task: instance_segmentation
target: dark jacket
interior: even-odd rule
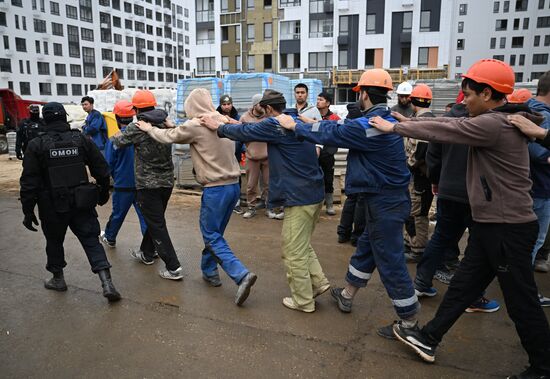
[[[384,104],[379,104],[364,112],[363,117],[336,121],[322,121],[312,124],[298,123],[296,127],[296,135],[309,141],[319,144],[325,144],[349,149],[347,160],[347,165],[345,189],[346,194],[361,193],[390,193],[394,191],[406,191],[410,180],[410,173],[406,165],[406,157],[402,138],[394,134],[382,134],[368,124],[370,117],[379,116],[391,122],[397,122],[391,115],[390,109]]]
[[[239,119],[240,121],[240,116],[238,112],[234,106],[232,106],[229,116],[231,118],[238,121]],[[216,109],[217,112],[223,115],[222,108],[220,104]]]
[[[252,141],[267,142],[268,146],[269,166],[269,208],[281,206],[297,206],[315,204],[321,202],[324,198],[324,191],[323,174],[318,164],[315,145],[309,142],[297,140],[294,133],[287,131],[281,127],[276,119],[270,117],[258,123],[246,124],[230,124],[222,125],[218,130],[218,136],[246,142]]]
[[[430,142],[428,146],[426,161],[428,176],[432,184],[438,185],[438,196],[443,199],[469,204],[466,183],[466,176],[469,147],[465,145]],[[468,112],[463,104],[455,104],[451,110],[444,116],[448,117],[468,117]]]
[[[533,198],[550,198],[550,165],[547,160],[550,156],[550,150],[532,141],[529,145],[530,164],[531,170],[531,178],[533,182],[532,192]],[[526,104],[531,110],[539,113],[546,118],[540,126],[546,129],[550,129],[550,105],[544,103],[539,101],[532,97]]]
[[[24,154],[29,142],[34,138],[36,138],[43,129],[43,121],[39,118],[33,119],[31,114],[31,118],[27,118],[22,120],[18,126],[16,133],[16,141],[15,150],[18,155],[22,153]]]
[[[60,121],[55,121],[44,125],[44,133],[29,142],[23,162],[23,171],[20,180],[20,196],[24,215],[33,213],[35,206],[40,198],[45,200],[46,205],[50,200],[51,190],[49,185],[48,170],[46,161],[48,152],[43,149],[42,139],[59,134],[69,134],[81,145],[83,153],[84,163],[89,169],[90,173],[96,180],[99,185],[105,186],[109,186],[109,168],[103,156],[95,144],[89,139],[83,136],[79,130],[71,130],[68,123]]]
[[[391,108],[391,111],[393,111],[401,114],[406,117],[412,117],[414,113],[411,103],[406,107],[403,107],[399,102]]]
[[[116,149],[131,145],[135,146],[135,177],[136,189],[172,188],[174,181],[174,168],[172,158],[172,145],[158,142],[153,139],[146,133],[140,130],[134,123],[130,123],[124,130],[110,138]],[[142,119],[160,128],[164,128],[164,121],[168,115],[164,110],[158,109],[138,114],[138,119]]]
[[[105,147],[105,158],[110,168],[111,175],[113,179],[113,186],[115,190],[136,190],[134,167],[134,146],[129,146],[116,149],[111,140],[108,140]],[[125,126],[120,129],[123,133],[126,128]]]
[[[104,150],[107,139],[107,127],[106,122],[102,114],[97,110],[93,109],[88,115],[85,120],[85,124],[82,129],[82,134],[89,136],[100,150]]]

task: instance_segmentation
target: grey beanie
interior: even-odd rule
[[[261,94],[255,94],[252,98],[252,107],[257,106],[255,105],[259,104],[262,99],[263,95]]]

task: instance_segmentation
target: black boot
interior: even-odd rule
[[[64,279],[63,271],[57,273],[53,273],[53,277],[49,280],[44,283],[45,288],[48,289],[58,291],[66,291],[67,287],[66,283]]]
[[[116,289],[112,281],[109,269],[105,269],[98,272],[99,277],[102,283],[103,292],[103,296],[107,298],[109,302],[113,302],[117,301],[121,299],[121,295]]]

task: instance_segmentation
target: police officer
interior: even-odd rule
[[[67,114],[61,104],[52,101],[43,106],[44,132],[29,143],[23,162],[23,171],[20,181],[20,194],[24,216],[23,226],[32,231],[37,231],[33,225],[39,225],[33,208],[38,204],[39,216],[42,222],[42,230],[46,240],[47,268],[54,276],[44,284],[47,289],[66,292],[67,288],[63,274],[63,269],[66,265],[63,246],[66,231],[69,226],[79,240],[85,251],[93,272],[98,274],[102,284],[103,294],[109,301],[118,301],[121,297],[112,283],[109,269],[111,266],[108,261],[104,250],[98,239],[100,228],[95,209],[96,204],[103,205],[109,200],[109,171],[107,163],[94,143],[76,130],[71,130],[66,118]],[[98,184],[89,184],[86,166]]]
[[[41,131],[41,123],[39,110],[39,106],[35,104],[31,104],[29,107],[30,118],[23,119],[20,123],[17,130],[16,137],[16,144],[15,149],[17,158],[21,160],[23,159],[23,154],[24,154],[29,142],[34,138],[38,136]]]

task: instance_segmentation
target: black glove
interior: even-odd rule
[[[109,186],[100,185],[98,186],[99,192],[98,201],[98,205],[102,206],[108,202],[109,198]]]
[[[34,226],[33,228],[33,224],[37,226],[39,225],[38,221],[34,213],[29,213],[31,214],[26,214],[24,217],[23,224],[28,230],[32,231],[37,232],[37,230]]]
[[[19,151],[20,152],[16,152],[16,155],[17,159],[22,160],[23,160],[23,156],[21,152]]]

